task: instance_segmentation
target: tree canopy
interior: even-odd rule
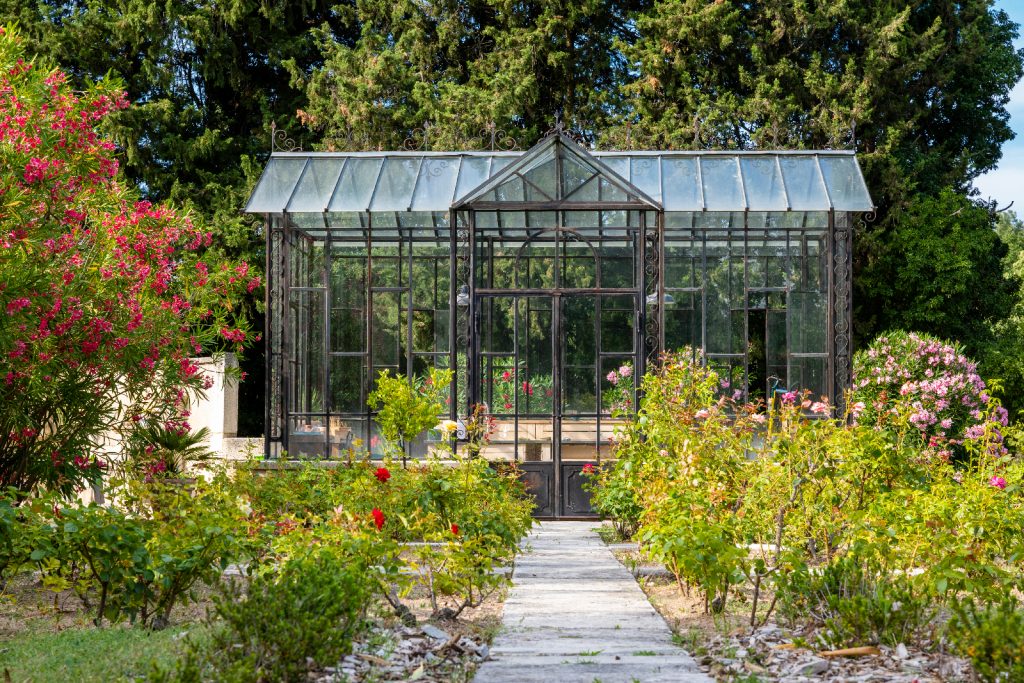
[[[996,276],[1002,245],[992,238],[993,209],[973,195],[972,180],[997,165],[1003,144],[1013,136],[1006,107],[1011,89],[1022,77],[1022,54],[1012,46],[1019,27],[990,0],[807,3],[802,0],[610,0],[510,2],[506,0],[291,0],[274,4],[255,0],[172,0],[155,4],[131,0],[0,0],[0,21],[19,20],[34,51],[63,66],[77,83],[110,75],[123,79],[134,108],[111,117],[110,128],[123,151],[126,172],[148,199],[179,198],[212,223],[219,247],[255,260],[263,253],[258,229],[237,213],[269,146],[269,123],[288,129],[309,149],[394,149],[410,143],[425,148],[481,149],[505,132],[525,149],[553,124],[556,113],[599,148],[856,148],[878,209],[855,238],[855,333],[861,340],[893,326],[955,335],[975,354],[992,343],[1012,285]],[[912,247],[938,258],[927,259],[907,253]],[[934,281],[948,276],[952,284],[942,290]]]

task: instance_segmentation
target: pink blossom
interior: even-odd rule
[[[998,476],[994,476],[990,478],[989,483],[992,486],[997,488],[1001,490],[1006,488],[1007,484],[1004,478]]]
[[[613,385],[617,385],[619,378],[615,371],[610,371],[606,377],[607,381],[608,381]]]
[[[820,402],[814,402],[811,407],[811,411],[817,414],[826,415],[830,413],[830,407],[826,403]]]

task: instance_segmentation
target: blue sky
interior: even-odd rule
[[[1011,99],[1007,108],[1011,116],[1010,124],[1018,136],[1004,145],[1002,158],[997,168],[975,180],[975,185],[980,191],[982,198],[992,198],[998,200],[1000,209],[1013,201],[1013,210],[1024,217],[1024,82],[1018,84],[1011,94]],[[1006,11],[1012,20],[1021,25],[1024,33],[1024,0],[997,0],[996,6]],[[1019,48],[1024,46],[1024,39],[1018,38],[1015,45]]]

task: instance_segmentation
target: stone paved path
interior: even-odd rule
[[[504,606],[503,627],[491,649],[491,659],[479,667],[475,683],[595,683],[640,682],[711,683],[712,679],[702,673],[693,658],[672,643],[670,629],[646,598],[628,570],[619,563],[593,530],[595,522],[544,522],[528,537],[532,550],[518,558],[513,575],[513,587]]]

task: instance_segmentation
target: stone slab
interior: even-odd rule
[[[504,606],[502,628],[491,649],[491,658],[477,670],[476,683],[578,683],[635,683],[711,683],[712,679],[702,672],[691,656],[672,642],[671,631],[643,594],[630,572],[618,562],[596,534],[593,522],[547,522],[540,524],[525,542],[526,551],[517,562],[513,575],[513,588]]]

